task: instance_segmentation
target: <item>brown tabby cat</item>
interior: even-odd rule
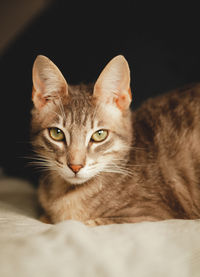
[[[200,85],[194,85],[187,88],[176,90],[168,94],[146,101],[136,112],[131,112],[129,108],[131,102],[130,83],[130,73],[128,64],[123,56],[117,56],[109,62],[102,72],[94,85],[85,85],[69,86],[58,68],[47,58],[43,56],[37,56],[33,68],[33,97],[34,107],[32,111],[32,139],[39,165],[44,166],[45,172],[41,179],[39,190],[39,200],[45,212],[46,221],[54,223],[69,219],[81,221],[90,226],[115,223],[132,223],[146,220],[153,221],[176,218],[189,219],[200,218]]]

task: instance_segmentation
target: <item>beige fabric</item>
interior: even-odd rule
[[[102,276],[111,277],[125,276],[146,277],[200,277],[200,220],[192,221],[175,220],[152,223],[147,222],[136,224],[130,224],[103,226],[92,228],[86,227],[81,223],[73,221],[68,221],[55,225],[43,224],[37,220],[38,212],[38,207],[35,192],[31,185],[22,180],[3,178],[0,181],[0,277],[11,277],[15,276],[24,277],[68,277],[74,277],[78,276],[85,277],[98,277]]]

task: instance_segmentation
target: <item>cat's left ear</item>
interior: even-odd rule
[[[42,55],[38,55],[36,59],[33,66],[32,76],[33,82],[33,88],[32,99],[36,108],[39,109],[43,108],[46,104],[52,101],[57,99],[61,96],[67,96],[68,92],[68,86],[66,81],[62,74],[56,65],[48,58]]]
[[[95,84],[94,89],[94,97],[101,102],[114,104],[121,110],[123,111],[128,109],[130,105],[132,99],[130,87],[130,71],[128,63],[125,58],[121,54],[112,59],[106,66],[101,73]]]

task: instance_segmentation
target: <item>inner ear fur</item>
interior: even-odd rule
[[[125,110],[129,108],[132,99],[130,85],[130,71],[128,63],[125,58],[121,54],[112,59],[106,66],[101,73],[95,84],[94,89],[94,97],[99,101],[116,105],[120,110]]]
[[[38,55],[34,62],[32,71],[33,87],[32,98],[35,108],[39,109],[43,108],[47,103],[47,102],[60,97],[61,96],[66,95],[67,97],[68,91],[68,86],[66,81],[62,74],[56,65],[48,58],[42,55]]]

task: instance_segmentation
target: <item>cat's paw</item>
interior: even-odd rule
[[[83,223],[86,225],[92,227],[97,226],[96,222],[94,221],[96,220],[88,220]]]
[[[97,218],[95,219],[91,219],[84,222],[85,224],[86,225],[92,227],[98,226],[101,225],[106,225],[111,223],[105,218]]]
[[[43,215],[41,216],[40,216],[39,220],[44,223],[48,224],[52,224],[52,223],[48,216],[47,215]]]

